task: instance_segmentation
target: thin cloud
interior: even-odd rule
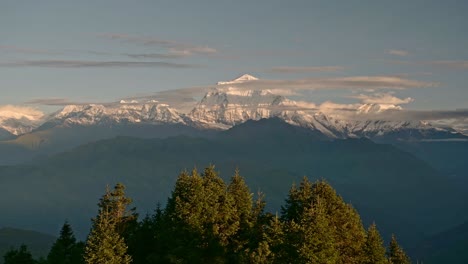
[[[65,98],[39,98],[37,99],[33,99],[25,102],[24,104],[31,105],[36,105],[55,106],[76,105],[88,104],[90,103],[80,102],[75,102]]]
[[[66,68],[90,68],[88,67],[100,68],[137,67],[150,67],[173,68],[177,68],[181,69],[188,68],[197,68],[201,65],[189,64],[185,64],[168,62],[158,61],[147,61],[143,62],[129,61],[96,61],[74,60],[26,60],[24,61],[4,62],[0,62],[0,67],[31,67]]]
[[[122,54],[124,55],[134,59],[176,59],[186,57],[188,56],[181,54],[173,54],[167,53],[169,54],[159,53],[144,53],[142,54]]]
[[[434,61],[424,62],[424,64],[441,67],[452,69],[464,69],[468,70],[468,60],[438,60]]]
[[[44,113],[41,111],[37,109],[31,107],[14,105],[1,105],[0,108],[0,120],[5,119],[11,119],[9,118],[20,119],[25,118],[29,120],[38,120],[44,117]]]
[[[387,62],[394,64],[424,66],[430,66],[434,67],[441,68],[456,70],[468,70],[468,60],[443,60],[421,61],[412,61],[396,60],[392,60]]]
[[[276,89],[303,90],[339,89],[355,89],[359,90],[364,89],[394,89],[399,90],[411,88],[416,88],[437,86],[439,83],[413,80],[397,76],[353,76],[351,77],[323,78],[314,78],[290,80],[254,80],[241,83],[235,84],[236,88],[249,90]],[[228,87],[233,85],[227,84],[219,86],[222,88],[224,86]]]
[[[135,97],[122,98],[126,100],[156,100],[160,102],[166,103],[177,109],[181,107],[187,109],[187,105],[192,105],[209,91],[215,89],[227,91],[231,89],[240,90],[270,90],[272,93],[286,96],[291,95],[299,95],[301,91],[313,90],[342,89],[365,91],[377,89],[399,89],[418,88],[432,86],[436,86],[437,83],[426,82],[408,79],[396,76],[355,76],[353,77],[329,78],[316,78],[292,80],[262,80],[248,81],[241,83],[220,85],[200,86],[162,91],[157,93]],[[359,106],[353,105],[353,109]],[[329,109],[332,106],[328,105]]]
[[[390,50],[386,50],[386,53],[391,55],[400,56],[405,57],[403,56],[408,56],[409,54],[409,52],[405,50],[401,50],[391,49]]]
[[[324,72],[333,72],[340,71],[344,69],[344,67],[340,66],[318,66],[300,67],[286,66],[282,66],[280,67],[274,67],[270,69],[271,72],[280,73],[303,73]]]
[[[29,54],[61,54],[61,52],[53,51],[49,50],[37,49],[29,48],[14,46],[10,46],[0,45],[0,50],[8,52],[20,53]]]
[[[359,99],[362,103],[369,104],[388,104],[397,105],[406,104],[410,103],[414,101],[414,99],[410,97],[404,98],[399,98],[395,96],[391,93],[376,93],[378,94],[368,95],[362,94],[354,96],[351,96],[351,98]]]
[[[124,34],[99,34],[98,36],[113,40],[117,40],[127,42],[135,43],[148,46],[155,46],[165,48],[168,50],[168,55],[190,56],[195,55],[212,55],[218,53],[218,50],[214,48],[206,46],[196,45],[169,40],[165,40],[152,37],[135,36]]]

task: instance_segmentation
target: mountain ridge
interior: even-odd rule
[[[414,141],[423,140],[457,139],[468,140],[468,136],[464,135],[452,128],[436,126],[424,121],[406,120],[377,120],[365,117],[370,114],[391,111],[400,111],[401,107],[388,104],[363,104],[355,111],[359,119],[346,118],[323,112],[316,109],[311,112],[303,103],[289,99],[268,89],[247,89],[241,85],[247,83],[254,85],[259,79],[253,76],[246,74],[234,80],[225,82],[219,82],[217,87],[207,92],[189,113],[180,113],[169,105],[153,100],[143,102],[122,100],[118,103],[98,104],[69,105],[43,119],[43,123],[39,123],[38,118],[34,119],[34,126],[17,130],[13,136],[10,132],[1,132],[7,122],[0,122],[0,140],[11,140],[15,138],[32,138],[39,132],[56,128],[71,129],[78,127],[97,127],[101,126],[113,127],[152,126],[181,125],[204,131],[215,131],[226,130],[250,120],[258,120],[266,118],[278,118],[292,125],[309,129],[322,134],[331,139],[357,138],[366,137],[378,142]],[[116,136],[112,132],[109,137]],[[8,112],[8,116],[15,116]]]

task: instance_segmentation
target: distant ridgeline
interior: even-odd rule
[[[5,264],[20,263],[86,263],[90,264],[103,263],[123,264],[128,263],[339,263],[347,264],[360,263],[410,263],[409,259],[397,242],[393,235],[387,249],[374,223],[367,230],[363,227],[359,214],[350,204],[345,203],[330,185],[324,181],[310,182],[306,177],[297,186],[293,185],[279,214],[267,213],[264,209],[266,204],[261,193],[254,196],[237,170],[227,185],[219,176],[212,165],[199,174],[195,169],[190,173],[185,171],[180,174],[165,208],[157,207],[152,215],[147,215],[139,221],[135,208],[131,209],[132,200],[126,196],[124,185],[119,183],[112,190],[108,188],[98,203],[98,215],[92,219],[92,228],[85,243],[77,242],[69,224],[65,223],[47,258],[34,260],[26,246],[8,251],[4,256]]]

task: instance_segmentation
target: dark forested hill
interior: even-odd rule
[[[0,228],[0,263],[4,262],[3,256],[9,249],[18,247],[22,244],[25,244],[31,252],[34,257],[45,257],[49,251],[51,246],[55,242],[56,238],[50,235],[34,231],[24,230],[12,228]],[[30,219],[30,221],[34,221],[34,219]]]
[[[356,139],[325,141],[318,136],[282,123],[278,125],[275,120],[263,120],[256,122],[249,122],[222,133],[216,138],[206,139],[181,136],[164,139],[143,139],[120,137],[88,144],[49,158],[32,165],[0,167],[0,207],[7,218],[0,218],[0,223],[53,232],[64,219],[75,219],[77,234],[81,237],[89,231],[89,219],[95,212],[95,204],[104,185],[122,182],[128,186],[129,193],[142,215],[154,208],[157,203],[165,203],[181,167],[191,170],[194,166],[202,168],[211,163],[222,171],[233,171],[237,166],[254,192],[260,190],[265,193],[271,211],[277,211],[287,193],[291,183],[307,175],[311,180],[323,178],[332,183],[347,202],[351,202],[358,210],[367,224],[375,220],[386,238],[393,231],[400,237],[403,245],[413,244],[422,239],[455,224],[468,215],[465,200],[466,195],[462,187],[452,183],[423,161],[390,145],[380,145],[365,139]],[[233,175],[221,174],[226,179]]]

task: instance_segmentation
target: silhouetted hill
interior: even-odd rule
[[[462,187],[452,183],[423,161],[390,145],[376,144],[366,139],[355,139],[328,141],[318,140],[315,136],[286,124],[262,121],[248,123],[235,129],[223,132],[217,138],[207,139],[181,136],[164,139],[145,139],[122,137],[90,143],[30,165],[0,167],[0,206],[3,214],[11,216],[6,219],[0,219],[0,223],[54,232],[56,227],[66,218],[75,220],[76,231],[81,238],[89,231],[89,219],[96,214],[96,203],[106,185],[121,182],[127,185],[129,193],[142,214],[153,210],[158,202],[164,204],[182,167],[191,170],[195,166],[202,168],[210,163],[215,164],[222,171],[233,171],[238,166],[255,194],[258,189],[265,193],[271,211],[279,210],[293,181],[298,182],[304,176],[308,176],[311,180],[324,178],[333,184],[346,201],[352,202],[360,212],[366,224],[375,220],[387,240],[390,232],[395,232],[405,246],[411,244],[456,224],[459,218],[467,215],[465,199],[466,195]],[[220,175],[227,179],[232,175]]]
[[[18,229],[14,228],[0,228],[0,264],[4,261],[3,257],[6,252],[12,248],[18,248],[22,244],[27,245],[29,250],[35,258],[41,257],[46,257],[52,245],[55,241],[56,237],[46,234],[34,231]],[[29,220],[34,221],[34,218]]]
[[[9,140],[16,138],[15,137],[15,136],[6,130],[0,128],[0,141]]]
[[[119,136],[130,136],[140,138],[165,138],[170,136],[183,135],[211,137],[217,131],[208,131],[200,130],[187,126],[178,124],[146,125],[131,124],[131,125],[124,124],[108,126],[107,125],[85,126],[74,125],[68,126],[49,126],[46,124],[31,133],[23,135],[8,141],[0,142],[0,165],[8,165],[29,162],[34,159],[58,153],[69,150],[80,145],[104,139],[113,138]]]
[[[427,239],[418,247],[413,250],[413,254],[425,263],[429,264],[438,263],[442,263],[461,264],[468,263],[468,255],[467,251],[468,245],[468,222],[466,222],[456,227],[440,233]]]

